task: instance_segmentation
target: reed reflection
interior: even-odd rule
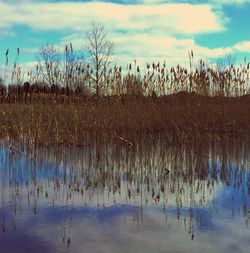
[[[54,217],[60,224],[60,239],[66,247],[70,247],[72,230],[74,230],[72,223],[73,217],[95,214],[101,210],[111,210],[111,216],[114,215],[113,210],[124,212],[129,212],[138,228],[143,227],[143,223],[148,223],[147,214],[151,208],[162,212],[164,221],[172,225],[173,214],[177,221],[190,236],[193,241],[198,229],[212,229],[211,216],[216,215],[226,216],[228,211],[229,217],[237,215],[244,218],[246,226],[249,220],[250,199],[249,143],[229,141],[204,143],[191,143],[180,146],[170,146],[161,139],[143,139],[134,146],[115,141],[104,141],[98,138],[82,147],[56,147],[44,148],[19,144],[1,143],[0,156],[0,181],[1,191],[0,214],[2,233],[18,230],[18,223],[30,210],[35,215],[46,208],[54,207]]]

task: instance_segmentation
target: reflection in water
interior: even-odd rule
[[[135,146],[127,146],[122,143],[101,141],[98,139],[80,148],[65,147],[61,148],[41,148],[22,145],[7,145],[1,142],[0,155],[0,221],[1,225],[0,240],[1,252],[25,252],[29,251],[42,252],[199,252],[248,252],[249,246],[250,192],[249,147],[245,144],[231,143],[188,144],[190,145],[169,147],[163,140],[142,140]]]

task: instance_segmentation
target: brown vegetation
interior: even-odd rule
[[[146,64],[146,70],[144,74],[136,62],[128,65],[125,72],[118,66],[110,67],[108,60],[112,44],[107,44],[107,58],[103,59],[101,52],[97,53],[97,62],[85,64],[74,52],[71,42],[64,50],[64,59],[54,47],[47,45],[41,49],[43,61],[38,64],[35,73],[29,72],[27,76],[28,80],[23,83],[21,70],[18,64],[19,48],[17,54],[9,85],[5,85],[7,73],[3,74],[4,80],[0,81],[0,128],[1,138],[5,138],[46,145],[53,144],[69,144],[82,145],[88,132],[94,132],[102,135],[106,138],[115,138],[130,145],[135,142],[134,138],[139,135],[147,135],[148,137],[160,134],[170,143],[182,143],[193,138],[198,139],[215,137],[230,136],[238,137],[249,136],[250,130],[250,97],[249,93],[250,73],[249,63],[245,61],[243,65],[235,66],[231,63],[227,66],[211,67],[201,60],[198,64],[194,63],[193,51],[189,52],[189,60],[190,64],[188,68],[179,66],[168,69],[165,63],[158,63]],[[8,64],[8,49],[6,55],[6,67]],[[98,59],[102,60],[100,64]]]
[[[245,96],[236,98],[214,97],[203,96],[195,94],[190,94],[183,92],[177,94],[161,97],[119,96],[112,96],[100,98],[86,98],[80,103],[61,103],[53,97],[49,95],[42,103],[38,102],[26,103],[4,103],[0,105],[0,129],[2,138],[15,139],[33,143],[49,145],[50,144],[72,144],[79,145],[84,143],[88,132],[96,132],[106,138],[114,138],[130,144],[134,143],[136,136],[142,135],[153,136],[160,133],[170,143],[181,143],[194,138],[201,139],[204,137],[214,137],[231,136],[238,137],[249,136],[250,130],[250,96]]]

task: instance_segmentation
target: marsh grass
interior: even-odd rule
[[[109,69],[105,69],[100,81],[102,89],[98,94],[93,94],[91,75],[92,70],[89,65],[74,65],[74,70],[70,71],[70,76],[59,67],[54,80],[59,80],[55,83],[49,84],[41,76],[41,71],[37,65],[36,73],[28,72],[29,81],[22,84],[23,76],[19,63],[19,49],[18,49],[9,86],[1,83],[0,90],[0,125],[1,137],[10,140],[18,140],[34,144],[48,145],[55,144],[66,144],[82,145],[89,132],[97,133],[105,138],[111,138],[118,139],[128,145],[133,145],[137,136],[154,136],[160,134],[170,143],[183,143],[193,138],[197,139],[208,138],[236,137],[249,136],[250,130],[250,101],[249,88],[250,68],[248,63],[238,66],[231,65],[221,68],[216,68],[209,66],[202,60],[195,64],[192,51],[189,55],[189,69],[179,66],[168,69],[165,63],[158,63],[146,64],[145,74],[135,62],[128,65],[124,73],[121,67],[115,66]],[[6,66],[10,63],[6,51]]]
[[[56,144],[62,145],[67,144],[79,145],[83,144],[89,132],[96,133],[106,138],[115,138],[128,145],[133,145],[136,141],[136,137],[147,135],[149,139],[157,135],[162,135],[169,143],[178,144],[194,139],[211,138],[223,138],[223,136],[234,137],[241,137],[246,136],[247,141],[250,131],[250,100],[249,96],[233,98],[203,96],[194,94],[179,93],[179,94],[161,97],[122,97],[116,96],[99,99],[89,99],[79,104],[67,103],[59,103],[51,101],[48,103],[39,103],[33,102],[28,104],[22,103],[4,103],[0,105],[0,122],[1,138],[12,140],[17,140],[35,144],[47,145]]]

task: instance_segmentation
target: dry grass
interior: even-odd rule
[[[248,137],[250,133],[250,95],[248,95],[250,79],[250,68],[247,62],[239,66],[229,65],[222,68],[209,67],[202,59],[198,64],[194,63],[193,51],[189,53],[190,68],[178,66],[168,69],[165,63],[157,63],[147,64],[144,73],[136,63],[129,64],[125,72],[118,66],[105,70],[100,81],[100,93],[94,94],[91,76],[92,71],[91,66],[83,64],[71,66],[70,77],[64,69],[58,68],[48,83],[42,74],[38,64],[35,73],[30,72],[27,77],[30,81],[24,83],[21,77],[25,76],[18,65],[19,49],[18,49],[10,84],[0,83],[0,129],[2,138],[46,145],[55,144],[67,144],[82,145],[90,133],[96,133],[108,139],[117,139],[130,145],[135,143],[137,137],[141,135],[153,136],[161,134],[169,143],[182,143],[192,139],[231,137]],[[6,56],[6,66],[8,66],[8,50]],[[3,79],[8,80],[6,72]]]
[[[160,134],[170,143],[181,143],[194,138],[198,139],[228,136],[240,137],[249,136],[250,130],[250,97],[246,96],[234,98],[218,97],[210,97],[182,92],[175,95],[156,97],[115,96],[96,99],[89,99],[79,104],[67,103],[55,103],[49,99],[50,103],[5,103],[0,105],[0,124],[1,138],[17,140],[45,145],[56,144],[69,144],[80,145],[84,143],[90,132],[99,134],[106,138],[114,138],[128,143],[134,143],[137,136],[142,135],[152,136]]]

